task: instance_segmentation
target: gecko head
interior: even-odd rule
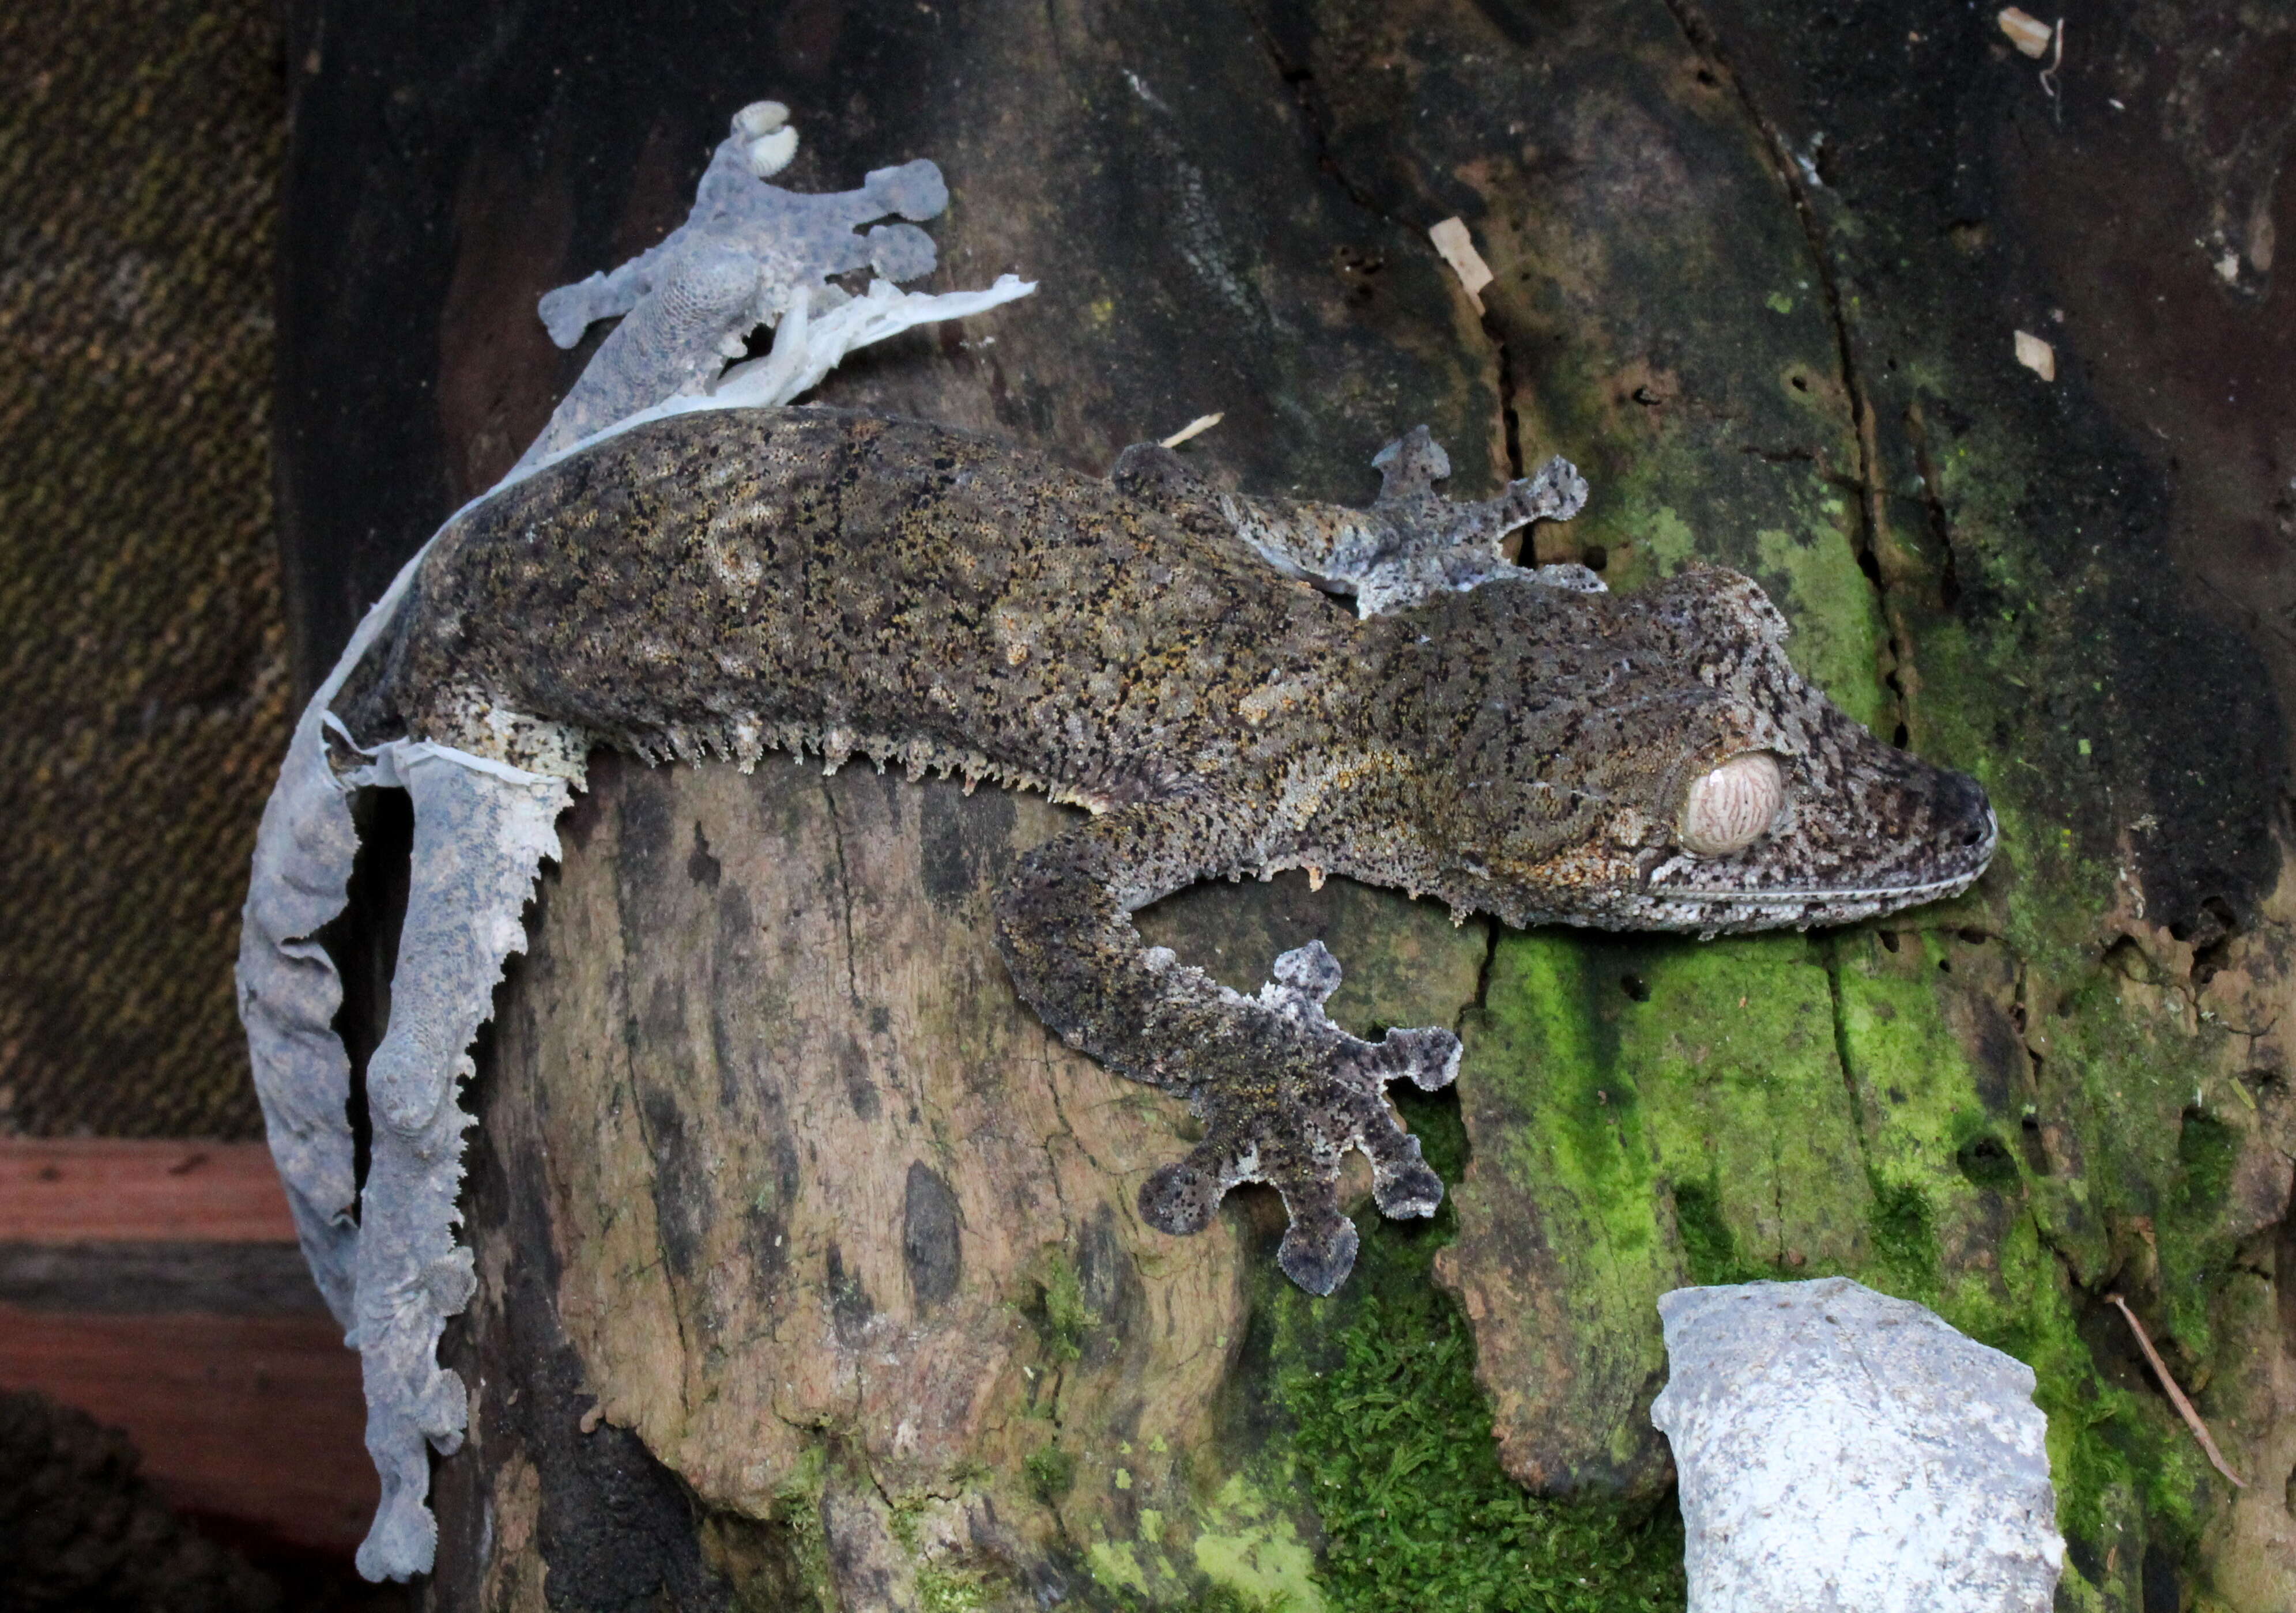
[[[1740,575],[1702,564],[1633,594],[1581,594],[1517,583],[1490,584],[1447,608],[1482,618],[1452,640],[1464,651],[1447,707],[1457,810],[1441,828],[1446,888],[1515,923],[1559,921],[1605,927],[1716,933],[1847,922],[1960,893],[1988,866],[1998,831],[1983,789],[1967,775],[1931,765],[1876,738],[1796,673],[1785,656],[1786,622],[1756,585]]]

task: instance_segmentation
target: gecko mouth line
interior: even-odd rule
[[[1833,902],[1874,900],[1906,903],[1956,893],[1969,887],[1989,864],[2000,839],[1997,816],[1988,808],[1983,832],[1964,847],[1970,871],[1944,878],[1905,883],[1834,887],[1801,886],[1749,888],[1666,884],[1662,877],[1653,879],[1646,888],[1655,899],[1712,902],[1738,906],[1756,906],[1808,901]]]

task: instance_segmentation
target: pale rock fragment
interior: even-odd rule
[[[2056,35],[2056,28],[2036,18],[2013,5],[1997,12],[1997,23],[2018,51],[2030,58],[2038,59],[2047,53]]]
[[[2036,1379],[2026,1365],[1962,1335],[1928,1310],[1841,1278],[1677,1290],[1658,1301],[1672,1376],[1651,1411],[1679,1467],[1691,1613],[2047,1613],[2063,1561],[2046,1446],[2046,1418],[2030,1400]]]
[[[1161,439],[1160,446],[1168,449],[1175,448],[1218,425],[1224,418],[1224,411],[1197,416],[1177,431]]]
[[[2016,361],[2046,381],[2054,381],[2055,375],[2055,362],[2053,346],[2046,340],[2021,330],[2013,332],[2014,353]]]
[[[1461,218],[1455,217],[1443,220],[1430,229],[1429,237],[1447,263],[1453,268],[1477,314],[1486,312],[1480,291],[1496,277],[1474,247],[1470,232]]]

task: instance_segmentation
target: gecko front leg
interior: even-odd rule
[[[1339,964],[1318,941],[1278,958],[1275,980],[1252,997],[1227,989],[1164,949],[1145,947],[1129,914],[1196,880],[1259,864],[1265,848],[1221,815],[1185,802],[1125,806],[1029,853],[998,897],[998,942],[1021,994],[1059,1036],[1128,1077],[1186,1097],[1207,1133],[1187,1157],[1154,1173],[1139,1191],[1139,1213],[1152,1226],[1179,1235],[1201,1230],[1229,1188],[1257,1180],[1276,1187],[1290,1215],[1278,1263],[1293,1281],[1313,1294],[1330,1294],[1349,1273],[1358,1243],[1355,1227],[1341,1211],[1336,1186],[1344,1153],[1359,1147],[1373,1163],[1376,1204],[1391,1217],[1431,1216],[1444,1188],[1389,1106],[1383,1087],[1400,1077],[1433,1091],[1455,1077],[1461,1044],[1446,1028],[1391,1029],[1376,1044],[1350,1036],[1329,1019],[1321,1005],[1340,982]]]

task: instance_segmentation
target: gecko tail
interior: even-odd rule
[[[382,1501],[357,1564],[369,1579],[402,1579],[431,1568],[437,1531],[428,1503],[428,1445],[451,1452],[467,1421],[467,1396],[457,1376],[439,1367],[435,1350],[447,1317],[463,1309],[475,1287],[470,1253],[454,1236],[463,1131],[472,1124],[455,1091],[473,1069],[467,1049],[487,1016],[507,956],[525,947],[521,915],[543,859],[560,854],[554,824],[578,782],[432,744],[402,740],[381,747],[365,766],[340,774],[326,754],[327,689],[306,709],[261,823],[242,927],[236,992],[272,1148],[303,1249],[323,1297],[360,1354],[369,1409],[367,1443],[383,1482]],[[358,840],[349,798],[362,785],[407,790],[415,816],[408,904],[394,977],[390,1028],[365,1074],[373,1140],[365,1183],[357,1182],[348,1105],[353,1070],[332,1022],[343,999],[340,973],[314,935],[344,910]]]

